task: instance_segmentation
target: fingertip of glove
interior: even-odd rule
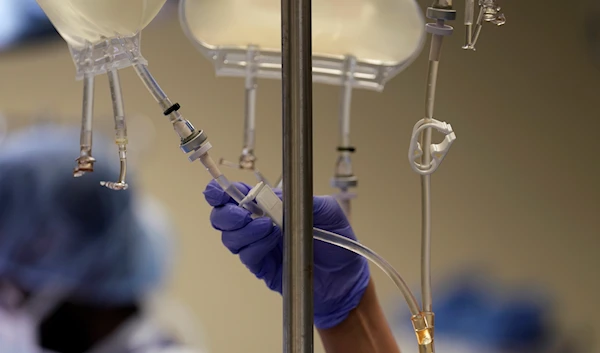
[[[203,193],[208,204],[213,207],[219,206],[223,205],[227,203],[233,203],[233,200],[223,189],[215,180],[211,180],[205,189]],[[237,182],[232,184],[245,195],[250,191],[251,187],[245,183]]]
[[[229,199],[229,197],[223,190],[215,180],[211,180],[208,184],[203,192],[205,199],[209,205],[213,207],[222,205],[226,203]]]
[[[242,227],[236,230],[228,231],[223,231],[222,236],[222,243],[234,254],[238,254],[242,249],[267,237],[277,236],[276,230],[273,230],[273,222],[268,218],[262,217],[251,220]]]
[[[253,224],[255,228],[260,230],[263,231],[268,231],[275,226],[270,218],[266,217],[261,217],[253,220]]]
[[[313,205],[315,209],[316,212],[318,208],[321,208],[333,203],[333,202],[337,203],[337,201],[334,197],[326,195],[324,196],[314,196],[313,201]]]
[[[336,197],[329,195],[322,195],[320,196],[314,196],[313,202],[315,210],[320,209],[320,210],[335,211],[342,211],[339,201]]]
[[[326,225],[330,227],[344,227],[350,224],[349,223],[345,215],[343,210],[337,200],[337,199],[331,196],[315,196],[313,199],[313,216],[315,225]]]
[[[238,206],[231,204],[227,204],[215,207],[211,213],[210,220],[213,227],[214,228],[221,231],[234,231],[242,228],[252,221],[252,218],[250,212]]]
[[[247,195],[252,188],[250,185],[242,182],[236,182],[234,183],[233,183],[236,188],[242,192],[242,194]]]

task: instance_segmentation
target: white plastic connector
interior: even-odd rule
[[[188,156],[188,161],[192,162],[204,155],[212,148],[212,145],[207,140],[205,143],[201,145],[201,147]]]
[[[447,123],[433,119],[430,119],[427,123],[425,119],[422,119],[416,123],[413,129],[408,155],[410,166],[415,172],[421,175],[429,175],[436,171],[439,166],[442,162],[456,138],[451,125]],[[430,165],[423,165],[417,162],[423,155],[423,150],[418,140],[422,132],[428,128],[432,128],[446,135],[443,141],[438,144],[431,144],[430,149],[430,153],[432,159]]]
[[[255,187],[251,189],[243,200],[239,204],[242,208],[246,204],[252,202],[256,202],[266,216],[270,217],[277,226],[282,227],[283,223],[283,202],[268,185],[263,182],[259,182]]]

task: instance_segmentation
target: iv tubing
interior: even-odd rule
[[[151,74],[146,65],[135,62],[133,66],[136,72],[150,93],[159,104],[163,110],[163,114],[174,105],[173,104],[160,87]],[[189,132],[189,126],[178,111],[171,111],[168,115],[170,121],[173,125],[173,127],[178,135],[183,139],[183,136],[188,136]]]
[[[432,312],[431,268],[431,175],[421,175],[422,201],[422,232],[421,255],[421,279],[423,311]],[[429,62],[426,95],[425,122],[430,122],[434,115],[435,92],[437,81],[439,62],[443,39],[443,35],[432,35]],[[421,138],[421,145],[423,150],[423,154],[421,164],[427,167],[431,162],[431,149],[432,130],[429,128],[423,131]],[[438,21],[438,25],[443,25],[443,21]]]
[[[387,261],[372,250],[365,246],[353,240],[331,232],[317,228],[313,228],[314,238],[321,241],[338,246],[362,256],[369,260],[379,267],[394,283],[402,293],[408,305],[411,315],[419,315],[420,311],[418,303],[407,284],[396,270]]]
[[[108,71],[108,75],[114,114],[115,132],[116,132],[115,141],[119,149],[120,167],[120,172],[118,181],[115,186],[126,187],[127,160],[126,159],[126,146],[128,142],[127,133],[127,129],[125,119],[125,112],[118,71],[113,69]],[[110,184],[106,184],[106,186],[110,186]]]
[[[83,109],[80,142],[80,147],[82,154],[84,153],[88,156],[90,156],[92,151],[93,118],[94,100],[94,89],[95,77],[92,75],[85,75],[83,84],[84,86]]]
[[[466,28],[465,45],[462,47],[465,49],[471,48],[470,47],[473,42],[473,31],[472,29],[474,21],[475,0],[465,0],[465,13],[464,24]]]
[[[464,24],[467,25],[472,25],[474,21],[475,0],[466,0],[465,3],[465,15]]]
[[[314,238],[346,249],[364,257],[376,264],[396,285],[402,293],[408,305],[410,311],[413,316],[421,314],[418,303],[407,284],[401,277],[397,271],[384,259],[368,248],[361,244],[352,240],[337,234],[320,229],[314,228],[313,230]],[[239,190],[223,175],[218,166],[210,156],[208,152],[198,156],[200,161],[210,174],[230,197],[239,204],[243,199],[246,196]],[[170,101],[164,92],[156,82],[145,65],[137,63],[133,66],[147,88],[159,104],[167,110],[170,105]],[[262,216],[264,213],[257,204],[253,202],[245,203],[248,210],[256,216]],[[176,118],[171,117],[171,122],[186,122],[178,112],[173,112],[176,113]]]
[[[344,83],[341,100],[340,114],[340,118],[339,122],[340,126],[340,147],[350,147],[350,115],[352,95],[352,83],[351,78],[347,78]]]
[[[81,177],[87,172],[93,172],[93,164],[95,161],[92,155],[93,131],[94,90],[95,78],[92,74],[87,74],[84,76],[83,89],[83,98],[82,117],[80,135],[80,155],[77,159],[77,165],[73,172],[74,177]]]
[[[483,19],[485,8],[481,5],[480,9],[476,23],[472,41],[470,44],[470,48],[474,48],[476,44],[478,41],[483,25]]]
[[[352,211],[350,198],[344,195],[344,194],[348,192],[348,190],[346,189],[342,189],[341,191],[340,198],[338,199],[344,213],[350,222],[351,218],[351,211]]]
[[[336,163],[338,168],[340,163],[344,163],[346,166],[343,174],[352,173],[351,154],[350,150],[351,112],[351,107],[353,88],[352,86],[356,64],[356,58],[352,56],[346,56],[344,63],[344,77],[340,101],[339,128],[339,141],[338,150],[340,155]],[[338,199],[339,203],[348,219],[351,219],[351,204],[348,187],[340,187],[341,194]],[[336,170],[336,176],[340,171]]]
[[[254,57],[255,54],[253,50],[249,50],[247,54],[246,66],[245,93],[245,109],[244,134],[243,149],[244,153],[253,153],[255,145],[255,120],[257,87],[255,74]]]
[[[348,77],[348,73],[346,73],[346,79],[342,91],[340,114],[340,143],[339,147],[346,148],[350,148],[350,115],[352,95],[352,82],[351,77]],[[350,219],[351,215],[351,202],[348,196],[344,197],[344,194],[348,192],[348,188],[341,188],[341,194],[340,203],[346,216]],[[351,58],[348,66],[354,71],[355,59]],[[344,158],[350,158],[350,151],[340,152]]]

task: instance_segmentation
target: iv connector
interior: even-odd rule
[[[454,28],[450,26],[445,24],[431,23],[427,23],[426,26],[426,31],[431,34],[434,35],[444,36],[448,36],[453,34]]]
[[[283,202],[268,185],[261,181],[255,187],[251,189],[243,200],[239,204],[239,206],[246,208],[245,205],[254,201],[264,213],[267,216],[272,219],[277,226],[282,227],[283,225]]]
[[[355,153],[355,148],[351,147],[338,147],[339,155],[336,161],[334,176],[331,181],[331,186],[336,188],[343,189],[347,189],[352,187],[356,187],[358,183],[358,179],[353,172],[353,168],[351,158],[351,153]]]
[[[100,185],[112,190],[118,191],[122,190],[126,190],[128,189],[128,185],[127,183],[119,182],[110,182],[102,181],[101,180]]]
[[[91,156],[86,154],[87,155],[83,155],[76,159],[77,165],[74,169],[73,174],[74,177],[80,177],[84,175],[86,173],[90,173],[94,171],[94,164],[97,160]]]
[[[196,149],[205,140],[197,141],[195,140],[203,135],[203,131],[197,131],[191,123],[183,117],[179,111],[181,107],[178,103],[173,103],[158,84],[148,69],[147,64],[137,61],[132,55],[130,59],[134,63],[133,67],[141,80],[146,87],[148,91],[159,105],[163,111],[163,115],[167,117],[171,123],[175,132],[177,133],[181,141],[181,147],[184,152],[188,153]]]
[[[203,130],[196,130],[187,137],[187,139],[183,140],[180,145],[181,150],[186,154],[199,149],[207,140],[207,136]]]
[[[250,151],[244,150],[242,154],[239,158],[239,166],[241,169],[248,170],[254,170],[257,158],[254,155],[252,151]]]
[[[419,348],[419,353],[435,353],[434,342],[434,313],[430,312],[423,312],[413,316],[411,319],[417,340]]]
[[[209,151],[212,147],[212,146],[209,141],[205,141],[201,146],[188,156],[188,161],[193,162],[198,159],[199,159]],[[215,168],[217,168],[216,165]]]
[[[432,8],[445,9],[452,9],[453,5],[453,0],[434,0],[432,6],[431,5]]]
[[[480,6],[482,6],[483,14],[482,12],[483,21],[492,23],[498,26],[505,25],[506,21],[505,15],[501,11],[501,7],[497,5],[496,0],[480,0]]]
[[[448,21],[452,21],[456,19],[456,10],[450,9],[429,7],[426,11],[426,17],[430,19]]]
[[[82,48],[75,48],[69,45],[69,49],[74,63],[76,67],[76,79],[81,80],[87,75],[95,76],[106,73],[110,70],[120,70],[131,66],[135,63],[147,65],[147,61],[142,57],[140,48],[141,38],[141,32],[131,37],[119,37],[109,38],[97,43],[88,43]]]
[[[184,119],[180,114],[173,114],[171,115],[175,115],[178,117],[176,118],[171,117],[173,116],[169,116],[171,122],[174,130],[179,137],[182,145],[185,144],[195,138],[202,131],[196,131],[193,125],[189,121]]]
[[[330,184],[332,187],[344,190],[345,189],[353,188],[358,186],[358,179],[355,175],[349,176],[340,176],[336,175],[331,179]]]
[[[476,22],[475,27],[472,31],[470,40],[463,48],[475,51],[476,42],[477,43],[481,33],[484,23],[491,23],[497,26],[501,26],[506,23],[506,19],[505,15],[501,11],[501,7],[497,5],[496,0],[479,0],[479,6],[480,8],[478,17]]]

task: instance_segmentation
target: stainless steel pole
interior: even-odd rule
[[[284,353],[310,353],[314,352],[313,328],[313,213],[312,126],[312,57],[311,0],[281,0],[282,42],[282,79],[283,149],[284,239],[283,281]]]

